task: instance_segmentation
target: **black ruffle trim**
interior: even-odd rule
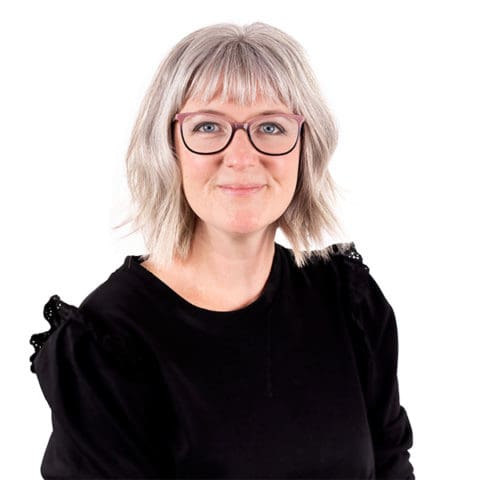
[[[32,335],[29,343],[34,347],[35,351],[30,357],[31,364],[30,368],[33,373],[35,373],[33,361],[48,339],[52,335],[54,331],[58,329],[60,325],[69,320],[78,314],[78,309],[76,306],[70,305],[62,301],[57,294],[51,296],[47,303],[45,304],[43,312],[44,317],[50,325],[50,329],[46,331]]]

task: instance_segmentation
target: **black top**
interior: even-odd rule
[[[248,306],[229,312],[209,311],[188,302],[140,264],[141,255],[128,255],[122,265],[84,299],[78,308],[53,295],[45,306],[44,314],[52,329],[31,337],[35,350],[30,363],[52,412],[53,430],[40,468],[43,478],[125,478],[234,478],[415,479],[407,450],[412,446],[412,431],[405,409],[400,405],[397,378],[398,338],[394,312],[351,241],[343,254],[340,243],[333,246],[335,253],[329,262],[317,257],[300,270],[294,263],[292,250],[276,243],[273,265],[261,296]]]

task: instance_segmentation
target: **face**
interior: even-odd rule
[[[273,156],[258,152],[250,142],[246,130],[237,130],[228,147],[219,153],[204,155],[194,153],[187,149],[182,141],[179,122],[175,122],[175,131],[174,138],[176,151],[182,172],[183,188],[188,203],[197,216],[197,229],[210,229],[236,235],[242,235],[254,233],[267,229],[282,215],[292,200],[297,181],[300,147],[300,138],[293,150],[285,155]],[[292,113],[284,104],[261,100],[250,106],[243,106],[233,103],[222,103],[215,98],[207,103],[193,99],[187,100],[180,112],[197,112],[203,110],[215,111],[233,121],[244,122],[265,112]],[[257,188],[238,188],[253,185]]]

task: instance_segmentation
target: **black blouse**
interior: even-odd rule
[[[415,479],[408,451],[414,438],[405,409],[400,405],[397,375],[398,341],[395,314],[352,241],[345,252],[335,243],[332,260],[313,259],[303,269],[295,266],[292,250],[276,243],[273,265],[261,296],[244,308],[227,312],[213,311],[194,306],[141,265],[140,255],[127,256],[123,264],[85,298],[78,308],[53,295],[45,305],[44,314],[52,328],[30,338],[36,352],[29,359],[52,413],[52,432],[41,464],[41,474],[46,479],[264,478],[357,479]]]

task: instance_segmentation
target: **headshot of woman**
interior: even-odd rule
[[[52,432],[41,463],[42,478],[120,478],[124,479],[211,478],[415,479],[409,453],[414,438],[407,412],[400,402],[397,374],[398,338],[395,314],[353,241],[326,244],[343,231],[336,209],[337,188],[328,166],[337,143],[337,129],[301,45],[286,32],[258,21],[244,26],[222,23],[200,28],[179,41],[162,61],[145,96],[132,133],[126,159],[126,173],[132,202],[125,222],[143,235],[147,251],[142,255],[130,255],[75,307],[55,293],[45,303],[44,316],[52,328],[32,335],[31,371],[35,373],[52,414]],[[275,242],[280,230],[292,248]]]

